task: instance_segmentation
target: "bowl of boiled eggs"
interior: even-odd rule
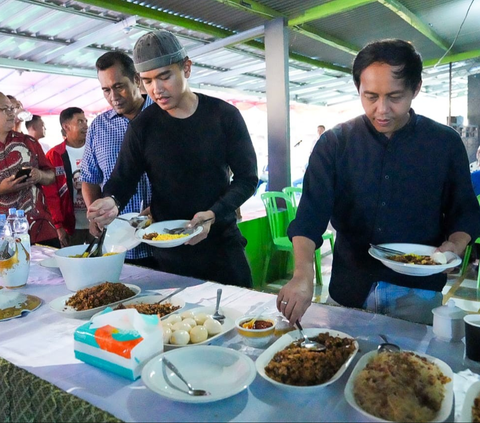
[[[234,321],[228,317],[228,313],[226,313],[226,318],[223,324],[212,318],[213,310],[207,307],[200,307],[198,308],[172,314],[162,320],[164,343],[167,346],[175,346],[198,345],[208,343],[213,339],[233,329],[234,325]]]

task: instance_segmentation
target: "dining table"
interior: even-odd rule
[[[308,392],[291,392],[278,388],[258,374],[250,385],[233,396],[210,403],[186,403],[171,400],[150,390],[140,378],[134,381],[85,363],[74,357],[74,332],[85,320],[68,318],[48,306],[56,298],[70,294],[58,268],[41,266],[45,259],[53,256],[55,249],[33,245],[31,251],[30,275],[27,284],[15,291],[40,297],[43,303],[39,308],[20,317],[0,322],[0,395],[0,419],[40,421],[82,421],[81,407],[90,407],[100,413],[90,420],[146,422],[156,421],[181,422],[191,421],[206,422],[256,422],[365,421],[366,417],[348,404],[344,394],[345,386],[354,366],[363,355],[377,348],[382,341],[380,334],[386,335],[389,341],[404,349],[436,357],[449,365],[454,373],[454,404],[448,421],[458,421],[466,389],[477,377],[480,381],[480,364],[466,358],[464,340],[457,342],[446,342],[435,337],[432,327],[361,310],[313,302],[301,320],[304,328],[332,329],[348,334],[359,343],[359,352],[343,375],[333,383]],[[273,316],[280,314],[276,310],[276,295],[269,293],[155,271],[147,268],[124,264],[119,282],[140,286],[142,294],[167,294],[179,287],[186,288],[179,294],[188,307],[214,306],[218,288],[223,288],[221,307],[235,309],[240,315],[255,314],[260,310]],[[246,346],[234,329],[211,341],[211,345],[234,349],[255,361],[266,349]],[[26,404],[14,414],[5,407],[13,407],[20,392],[28,391],[29,411],[25,411]],[[72,406],[64,397],[80,401]],[[198,348],[194,345],[181,348]],[[46,396],[47,391],[54,393]]]

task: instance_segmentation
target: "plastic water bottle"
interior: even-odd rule
[[[5,236],[12,237],[14,236],[14,222],[17,218],[16,213],[16,208],[11,208],[8,210],[8,214],[6,220],[5,232]]]
[[[28,232],[29,228],[29,224],[26,216],[25,215],[24,210],[16,210],[16,218],[14,221],[14,231],[15,237],[20,239],[24,247],[29,253],[31,252],[30,247],[30,237]]]
[[[4,238],[5,236],[6,219],[6,215],[4,214],[0,214],[0,239]]]

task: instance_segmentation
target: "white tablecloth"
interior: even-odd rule
[[[289,394],[274,387],[258,375],[248,389],[230,398],[207,404],[187,404],[170,401],[152,392],[139,380],[133,382],[111,373],[101,370],[75,359],[73,348],[73,333],[84,321],[65,318],[48,307],[51,300],[69,293],[59,272],[39,266],[39,261],[52,255],[53,250],[41,247],[33,247],[30,277],[28,283],[20,292],[39,296],[45,302],[39,309],[20,318],[0,322],[0,356],[67,391],[85,400],[125,421],[263,421],[360,421],[365,419],[349,406],[344,398],[343,390],[351,370],[362,354],[376,348],[380,340],[378,333],[387,334],[390,341],[399,344],[402,348],[432,355],[448,363],[456,373],[469,369],[479,375],[480,365],[464,358],[464,342],[448,343],[435,339],[430,327],[357,310],[316,304],[312,304],[303,319],[303,326],[335,329],[349,334],[357,339],[360,345],[360,351],[349,369],[337,382],[310,394]],[[121,275],[121,282],[137,284],[145,292],[171,292],[173,287],[188,286],[181,295],[189,305],[214,305],[218,286],[223,288],[222,305],[247,313],[266,307],[272,312],[275,308],[275,295],[207,282],[125,265]],[[233,330],[213,343],[245,352],[254,360],[264,350],[245,347]],[[456,401],[455,417],[462,404]]]

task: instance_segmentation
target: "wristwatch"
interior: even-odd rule
[[[113,195],[108,196],[113,199],[119,211],[120,211],[121,206],[120,201]]]

